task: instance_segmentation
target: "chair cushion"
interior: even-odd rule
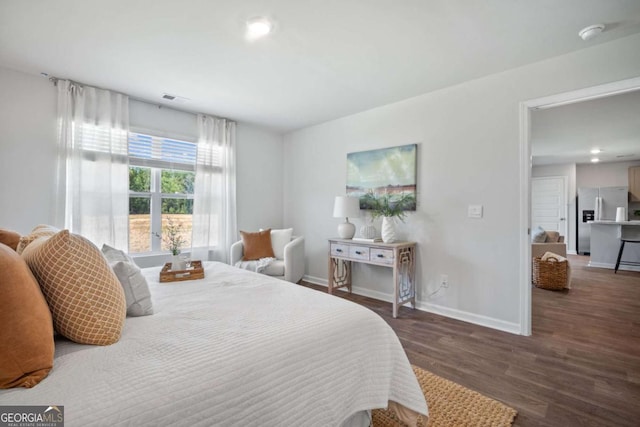
[[[0,228],[0,243],[4,244],[16,251],[18,245],[20,241],[21,235],[17,232],[6,229]]]
[[[277,259],[284,259],[284,249],[287,244],[291,241],[293,233],[293,228],[286,229],[271,229],[271,235],[272,247],[274,254]]]
[[[257,260],[263,258],[271,257],[271,258],[275,257],[272,247],[271,236],[271,229],[267,229],[259,232],[250,232],[240,231],[243,244],[243,249],[244,253],[243,257],[243,261]]]
[[[547,235],[546,234],[545,230],[539,226],[532,230],[532,243],[544,243],[546,240]]]
[[[117,277],[123,289],[127,307],[127,316],[136,317],[149,315],[153,314],[153,310],[151,296],[146,278],[142,274],[140,268],[136,265],[132,258],[124,252],[104,244],[102,248],[102,252],[106,258]]]
[[[34,248],[28,247],[24,254],[24,258],[38,281],[46,299],[53,318],[54,326],[57,331],[71,340],[82,344],[109,345],[119,340],[126,316],[126,302],[123,290],[117,278],[99,249],[88,240],[78,235],[72,234],[66,229],[48,238],[44,237],[33,243]]]
[[[54,348],[52,317],[44,297],[37,282],[23,259],[12,248],[0,243],[0,389],[19,387],[33,387],[46,377],[53,366]]]
[[[262,273],[270,276],[284,276],[285,274],[285,264],[283,260],[280,260],[276,259],[266,267],[264,271],[263,270]]]

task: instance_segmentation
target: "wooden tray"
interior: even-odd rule
[[[204,271],[201,261],[191,261],[191,269],[184,270],[170,271],[172,263],[166,263],[162,269],[160,273],[160,282],[170,282],[191,280],[202,279],[204,278]]]

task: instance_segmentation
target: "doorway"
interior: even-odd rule
[[[537,99],[527,101],[520,104],[520,184],[521,188],[520,195],[520,280],[520,334],[530,336],[532,328],[531,323],[532,300],[531,277],[531,254],[530,233],[533,222],[532,207],[532,195],[533,191],[531,145],[531,110],[543,109],[585,101],[633,91],[640,89],[640,77],[621,81]]]

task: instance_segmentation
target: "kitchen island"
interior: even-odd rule
[[[621,237],[640,240],[640,221],[593,221],[589,223],[591,227],[591,243],[590,241],[591,257],[588,266],[603,268],[614,269],[621,242],[620,241]],[[627,244],[625,247],[622,260],[640,262],[640,244]],[[640,267],[636,266],[620,265],[619,270],[640,271]]]

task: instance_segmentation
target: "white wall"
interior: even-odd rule
[[[150,132],[154,135],[194,142],[197,142],[198,137],[197,118],[195,114],[132,99],[130,99],[129,108],[129,115],[130,127],[133,131],[142,132]]]
[[[576,198],[577,194],[576,185],[576,164],[572,163],[570,164],[537,166],[533,166],[531,173],[532,177],[543,177],[562,176],[567,177],[567,202],[566,206],[567,226],[568,228],[566,240],[567,244],[567,252],[576,254]]]
[[[0,129],[0,198],[3,202],[0,208],[0,227],[13,229],[26,235],[37,223],[52,223],[53,187],[56,153],[56,89],[46,78],[0,68]],[[281,134],[243,123],[237,123],[237,188],[238,226],[243,229],[256,230],[261,227],[281,227],[283,218],[282,185],[283,143]],[[182,138],[192,141],[197,141],[197,122],[194,114],[133,100],[130,104],[130,124],[134,129],[160,131],[164,136]],[[153,258],[139,261],[141,265],[148,266],[162,262]]]
[[[281,135],[259,127],[247,124],[239,124],[237,128],[237,190],[238,230],[255,231],[261,228],[282,228],[283,224],[283,198],[282,194],[283,166],[283,139]]]
[[[50,223],[53,215],[53,198],[56,144],[56,108],[57,99],[55,87],[45,78],[26,74],[0,67],[0,147],[0,227],[10,228],[22,233],[28,232],[36,225],[42,223]]]
[[[519,230],[519,102],[633,77],[640,76],[640,36],[636,35],[516,69],[504,72],[347,117],[297,131],[285,136],[284,221],[306,235],[307,274],[322,281],[327,279],[327,238],[334,236],[339,219],[331,218],[333,197],[345,193],[346,154],[350,152],[413,143],[419,143],[418,209],[400,229],[400,238],[418,241],[418,305],[424,309],[515,332],[520,331]],[[363,293],[380,293],[389,297],[392,291],[389,272],[377,267],[359,266],[354,271],[354,285]],[[466,218],[468,204],[484,204],[484,218],[479,220]],[[450,287],[431,298],[426,296],[436,288],[442,273],[448,274]]]

